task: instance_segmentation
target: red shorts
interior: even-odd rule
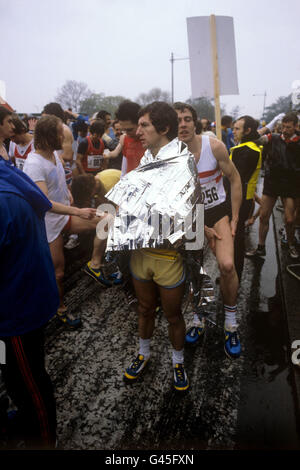
[[[71,227],[71,216],[69,216],[68,222],[66,224],[63,229],[61,233],[63,234],[67,234],[70,231]]]

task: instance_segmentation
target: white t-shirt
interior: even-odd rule
[[[70,206],[69,192],[67,187],[64,168],[58,155],[54,152],[56,164],[48,160],[35,152],[31,152],[26,159],[23,170],[34,182],[44,181],[48,190],[48,199],[57,202]],[[50,243],[58,237],[67,223],[70,216],[57,214],[48,211],[46,214],[45,219],[46,228],[48,243]]]

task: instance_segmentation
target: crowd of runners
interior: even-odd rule
[[[297,113],[280,114],[264,126],[251,116],[242,116],[234,121],[229,115],[222,118],[222,139],[218,139],[208,119],[198,115],[190,104],[179,102],[172,105],[157,101],[144,107],[126,99],[119,106],[114,116],[103,109],[91,116],[84,116],[62,108],[58,103],[48,103],[38,117],[18,115],[0,106],[0,324],[0,338],[6,347],[6,364],[1,366],[2,376],[9,395],[23,415],[24,434],[30,445],[54,448],[56,440],[56,412],[52,385],[44,365],[43,328],[54,315],[69,329],[81,327],[81,319],[70,313],[64,299],[65,250],[76,249],[82,232],[94,234],[90,259],[82,270],[105,288],[131,283],[137,302],[137,326],[138,348],[136,356],[124,371],[125,382],[135,382],[148,364],[151,353],[151,343],[158,304],[167,318],[169,339],[172,346],[172,365],[175,389],[181,393],[189,388],[188,374],[184,366],[184,343],[197,344],[205,330],[205,319],[195,312],[193,325],[186,325],[182,309],[187,273],[186,265],[181,253],[174,249],[137,249],[119,263],[115,272],[105,276],[106,252],[106,239],[97,235],[99,221],[108,231],[111,215],[96,208],[109,201],[104,196],[128,174],[139,167],[181,153],[183,147],[193,159],[201,187],[204,204],[204,231],[207,243],[217,259],[221,295],[224,309],[224,351],[232,359],[239,359],[242,349],[238,328],[237,296],[242,276],[245,257],[266,256],[265,244],[272,209],[280,197],[283,209],[285,230],[281,237],[291,259],[298,259],[300,207],[300,136]],[[259,216],[259,240],[256,250],[245,253],[245,229]],[[257,180],[263,168],[264,184],[262,196],[257,193]]]

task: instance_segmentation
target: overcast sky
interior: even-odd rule
[[[250,114],[257,118],[261,116],[266,91],[266,106],[272,103],[280,96],[287,96],[291,91],[292,82],[300,78],[299,32],[300,0],[208,0],[0,0],[0,29],[2,38],[0,52],[0,79],[6,82],[6,100],[19,112],[40,112],[45,104],[52,101],[67,79],[85,82],[92,91],[109,95],[121,95],[134,100],[141,92],[147,92],[155,86],[171,93],[171,51],[177,59],[189,57],[186,17],[217,15],[232,16],[234,22],[238,75],[239,95],[221,96],[221,103],[225,103],[228,114],[236,104],[240,107],[241,114]],[[184,101],[191,96],[189,60],[179,60],[174,62],[174,99]]]

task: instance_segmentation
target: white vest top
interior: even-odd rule
[[[202,143],[201,154],[197,166],[198,174],[204,197],[205,210],[212,208],[222,203],[226,200],[226,195],[223,183],[223,175],[218,165],[218,163],[211,150],[210,139],[208,135],[202,135]]]

